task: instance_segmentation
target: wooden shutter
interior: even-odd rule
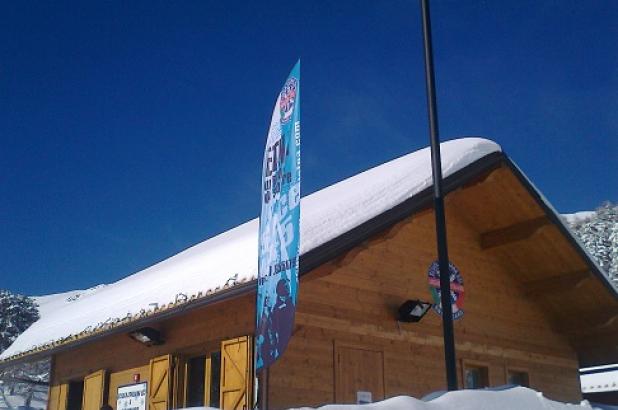
[[[211,397],[210,397],[212,378],[212,360],[210,356],[205,357],[205,369],[204,392],[204,406],[211,406]]]
[[[105,370],[100,370],[85,377],[84,380],[83,396],[82,401],[82,410],[99,410],[103,404],[105,385]]]
[[[250,337],[245,336],[221,342],[221,349],[220,407],[225,410],[232,409],[249,409],[252,405],[253,381],[253,370],[252,345]]]
[[[49,392],[49,397],[48,401],[47,410],[67,410],[68,390],[68,384],[58,384],[50,387]]]
[[[169,406],[171,378],[170,376],[172,365],[172,359],[171,355],[166,355],[155,358],[150,361],[150,370],[148,400],[149,406],[149,410],[168,410]]]

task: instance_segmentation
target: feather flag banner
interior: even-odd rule
[[[268,133],[263,162],[261,210],[259,236],[259,264],[257,297],[255,342],[256,348],[256,371],[269,366],[277,360],[284,352],[292,333],[297,300],[299,267],[300,225],[300,60],[291,71],[276,101]]]

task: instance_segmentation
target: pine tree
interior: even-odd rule
[[[0,352],[8,348],[17,337],[20,334],[39,318],[37,306],[31,298],[13,293],[7,290],[0,290],[0,312],[2,312],[0,316]]]
[[[50,362],[48,358],[44,360],[32,363],[27,363],[5,368],[0,371],[0,407],[12,409],[7,397],[12,397],[12,403],[17,398],[21,399],[22,404],[29,408],[33,400],[45,404],[47,393],[47,389],[45,385],[49,379]],[[39,318],[37,306],[31,298],[13,293],[6,290],[0,290],[0,353],[9,347],[18,336]]]
[[[571,227],[603,270],[614,284],[618,287],[618,205],[606,202],[594,212],[594,214],[588,218],[572,223]]]

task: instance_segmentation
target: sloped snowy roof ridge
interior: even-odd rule
[[[38,351],[42,351],[96,334],[136,320],[160,313],[174,307],[213,295],[255,279],[257,275],[257,246],[258,218],[209,239],[150,267],[109,285],[97,287],[95,291],[83,293],[69,303],[56,305],[16,339],[14,343],[0,355],[0,362]],[[302,199],[301,224],[301,255],[306,253],[389,210],[432,185],[430,149],[424,148],[358,174],[314,193]],[[489,154],[501,151],[499,144],[482,138],[464,138],[441,143],[443,177],[447,177]]]

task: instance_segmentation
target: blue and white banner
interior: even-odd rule
[[[264,153],[262,179],[262,203],[259,236],[259,264],[256,316],[256,370],[268,367],[284,352],[292,333],[297,300],[299,265],[300,225],[300,60],[291,71],[279,95],[274,108]]]

